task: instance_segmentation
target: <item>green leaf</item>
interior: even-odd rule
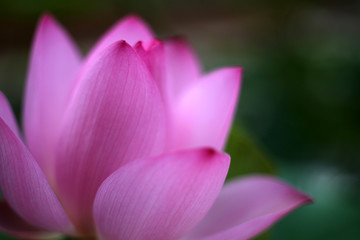
[[[276,172],[275,168],[267,154],[266,154],[245,131],[239,127],[234,124],[230,133],[227,146],[225,150],[231,157],[231,162],[229,171],[227,179],[229,179],[246,174],[260,173],[261,174],[269,174],[274,175]]]

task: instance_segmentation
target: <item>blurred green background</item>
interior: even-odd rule
[[[302,208],[286,217],[260,238],[265,239],[360,239],[360,205],[360,124],[360,1],[303,1],[227,0],[216,1],[210,0],[128,0],[122,1],[110,0],[52,1],[0,0],[0,89],[7,95],[18,117],[21,109],[22,93],[31,41],[38,18],[46,11],[51,12],[66,27],[85,53],[101,34],[118,19],[129,13],[136,13],[143,17],[160,37],[183,35],[191,42],[202,60],[206,71],[226,65],[241,65],[244,71],[242,90],[235,123],[227,150],[232,154],[232,163],[229,177],[255,172],[275,174],[311,195],[316,200],[313,205]],[[11,239],[1,234],[0,239]]]

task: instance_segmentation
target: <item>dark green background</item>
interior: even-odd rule
[[[358,239],[360,235],[360,194],[359,190],[360,144],[360,3],[356,1],[290,1],[181,0],[165,1],[161,0],[95,1],[91,0],[75,1],[28,1],[0,0],[0,88],[8,97],[18,116],[20,112],[23,86],[26,73],[29,49],[37,19],[43,12],[48,11],[55,15],[70,32],[85,53],[103,31],[121,17],[129,13],[137,13],[146,19],[160,37],[183,34],[192,43],[204,64],[205,71],[227,65],[241,65],[244,71],[242,90],[234,129],[231,135],[228,150],[233,157],[229,177],[254,172],[259,172],[276,174],[314,197],[316,202],[293,213],[280,222],[262,238],[275,239]],[[1,234],[1,239],[7,238]]]

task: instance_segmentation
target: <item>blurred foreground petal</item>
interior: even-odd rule
[[[55,231],[65,233],[71,233],[72,226],[55,194],[51,188],[39,166],[32,156],[17,136],[9,128],[1,118],[0,120],[0,188],[6,201],[16,213],[28,222],[40,228],[50,231]]]
[[[215,203],[204,219],[195,227],[185,239],[224,240],[222,239],[233,240],[242,240],[249,239],[257,235],[269,227],[285,215],[304,204],[312,202],[312,200],[307,196],[275,178],[263,176],[251,176],[231,181],[225,185]]]

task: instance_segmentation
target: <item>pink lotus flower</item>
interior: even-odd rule
[[[23,119],[25,136],[23,140],[10,107],[5,97],[0,94],[0,185],[4,198],[0,200],[0,229],[15,236],[31,238],[47,237],[50,232],[83,238],[94,237],[107,240],[118,239],[248,239],[261,232],[290,211],[312,200],[273,177],[253,176],[235,180],[223,186],[230,162],[230,156],[221,152],[232,120],[239,90],[241,70],[235,67],[227,67],[202,75],[198,61],[185,41],[177,39],[162,42],[155,39],[152,33],[142,20],[133,16],[127,17],[118,23],[100,40],[87,57],[83,59],[68,35],[58,23],[46,14],[40,21],[33,45],[26,89]]]

